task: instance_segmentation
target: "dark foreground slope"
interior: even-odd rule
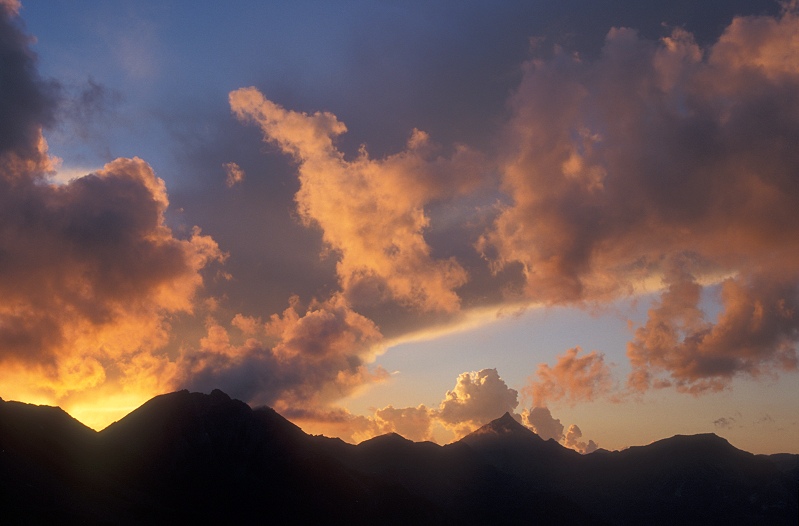
[[[632,447],[619,452],[598,451],[584,457],[552,440],[544,441],[507,414],[462,439],[487,462],[523,480],[527,484],[571,500],[589,515],[591,520],[611,524],[697,524],[791,524],[797,521],[797,475],[787,470],[780,470],[777,461],[736,449],[725,440],[713,434],[677,436],[640,447]]]
[[[436,519],[427,503],[399,486],[394,486],[347,468],[328,456],[317,454],[309,444],[310,437],[269,408],[253,409],[217,390],[208,395],[180,391],[152,399],[120,421],[97,433],[84,427],[59,409],[20,404],[0,402],[0,490],[0,523],[112,523],[117,524],[236,523],[317,524],[330,522],[331,517],[357,524],[379,523],[387,513],[390,523],[432,523]],[[19,421],[34,421],[20,432]],[[76,437],[78,426],[86,432]]]
[[[0,522],[4,524],[78,523],[93,524],[237,523],[314,524],[340,522],[367,524],[797,524],[798,455],[757,456],[738,450],[716,435],[677,437],[619,452],[599,451],[584,457],[553,442],[543,440],[506,414],[454,444],[414,443],[392,433],[353,446],[337,439],[309,436],[269,408],[254,409],[216,390],[209,395],[184,391],[156,397],[98,434],[55,408],[0,401]]]

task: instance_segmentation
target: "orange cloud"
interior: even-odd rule
[[[417,441],[429,441],[433,439],[432,432],[432,428],[434,424],[434,413],[428,408],[422,405],[416,407],[400,408],[395,408],[390,405],[382,409],[376,410],[374,414],[374,420],[381,433],[395,432],[410,440]]]
[[[642,391],[652,386],[665,387],[673,385],[679,390],[697,394],[707,391],[717,391],[726,387],[735,375],[757,376],[776,369],[795,371],[797,367],[796,335],[799,328],[799,284],[787,275],[784,282],[772,276],[741,276],[724,280],[721,286],[722,311],[716,324],[708,321],[699,306],[701,288],[690,273],[678,266],[666,276],[667,289],[656,306],[650,310],[646,324],[636,330],[635,339],[628,344],[627,353],[633,368],[627,383],[633,390]]]
[[[226,184],[229,188],[243,181],[245,177],[245,173],[236,162],[229,162],[223,164],[226,174]]]
[[[500,377],[496,369],[484,369],[480,371],[462,373],[458,378],[455,387],[446,393],[445,399],[440,404],[437,417],[441,422],[452,429],[457,436],[462,436],[483,424],[501,416],[507,411],[513,413],[518,405],[518,394],[516,390],[510,389]]]
[[[168,384],[173,370],[164,348],[169,339],[170,319],[178,313],[192,313],[196,296],[203,283],[201,272],[210,262],[225,258],[214,240],[195,229],[188,239],[177,238],[165,223],[164,215],[169,203],[164,183],[142,159],[116,159],[98,171],[59,185],[49,183],[58,161],[49,156],[41,128],[53,123],[57,103],[54,84],[38,78],[29,39],[13,20],[19,3],[6,1],[0,5],[0,53],[4,77],[0,113],[0,323],[0,381],[4,396],[60,405],[69,410],[93,397],[98,405],[119,392],[139,403]]]
[[[289,307],[280,315],[273,315],[266,324],[237,314],[232,323],[247,337],[241,344],[233,341],[228,329],[211,319],[207,325],[207,336],[201,339],[199,348],[186,347],[178,361],[174,385],[207,391],[222,384],[232,395],[254,404],[270,405],[279,411],[291,413],[329,407],[331,403],[352,394],[366,385],[386,379],[388,373],[379,367],[371,371],[368,365],[381,350],[382,335],[375,324],[352,309],[340,293],[324,301],[313,301],[303,313],[297,298],[292,298]]]
[[[50,400],[68,405],[67,395],[108,384],[120,386],[140,376],[141,354],[151,356],[168,343],[167,315],[192,311],[195,296],[202,284],[200,272],[209,262],[224,257],[213,240],[196,230],[190,240],[177,239],[164,223],[163,215],[168,205],[165,187],[146,163],[138,159],[118,159],[99,171],[60,186],[44,184],[18,173],[0,179],[3,190],[0,221],[4,229],[0,249],[4,255],[0,280],[0,336],[3,385],[8,396],[17,396],[17,390],[47,392]],[[18,367],[24,367],[26,374],[18,377]]]
[[[545,363],[539,364],[536,373],[536,379],[532,380],[526,390],[532,397],[535,406],[546,406],[547,402],[565,399],[572,404],[582,401],[588,402],[610,393],[613,387],[613,382],[610,369],[605,363],[603,354],[593,351],[582,356],[577,356],[583,351],[579,346],[568,350],[558,358],[554,368]]]
[[[429,408],[424,405],[414,407],[396,408],[391,405],[374,410],[373,414],[366,416],[354,415],[341,408],[318,406],[313,409],[307,406],[296,406],[287,408],[289,417],[294,419],[307,431],[332,434],[354,442],[362,441],[381,434],[395,432],[413,441],[435,440],[437,436],[457,439],[507,412],[513,412],[518,404],[516,391],[509,388],[494,369],[485,369],[480,371],[464,372],[457,377],[455,387],[446,393],[438,408]]]
[[[634,369],[631,385],[641,389],[651,384],[650,375],[692,392],[724,387],[732,375],[795,369],[798,319],[793,313],[799,279],[795,263],[799,254],[799,186],[794,175],[799,169],[799,55],[795,35],[799,33],[799,16],[796,2],[787,4],[781,16],[736,18],[715,44],[703,50],[686,31],[678,29],[659,42],[645,41],[632,29],[611,29],[600,56],[593,61],[559,51],[549,60],[535,59],[526,65],[521,85],[511,101],[513,117],[506,131],[507,146],[502,164],[503,188],[512,198],[477,244],[497,272],[514,265],[523,269],[527,298],[549,304],[603,302],[637,291],[646,283],[666,275],[667,290],[628,350]],[[723,308],[718,323],[703,319],[696,302],[704,283],[717,280],[719,276],[733,276],[723,284]],[[696,281],[669,278],[671,261],[681,260]],[[541,397],[546,385],[557,385],[554,370],[542,369]]]
[[[307,225],[316,224],[322,229],[323,238],[338,258],[337,272],[344,295],[355,304],[373,304],[389,300],[426,311],[450,312],[458,309],[460,300],[455,290],[467,281],[467,272],[454,258],[434,259],[424,236],[429,220],[424,208],[429,202],[472,189],[480,161],[474,154],[463,148],[458,149],[451,159],[433,157],[427,134],[415,129],[405,151],[379,160],[370,158],[364,146],[356,159],[349,161],[335,147],[333,139],[346,131],[346,127],[332,113],[318,112],[311,115],[287,110],[263,97],[255,88],[244,88],[230,93],[231,108],[240,120],[255,122],[263,130],[265,140],[276,144],[299,163],[300,188],[295,197],[300,215]]]
[[[305,433],[338,437],[347,442],[358,443],[382,434],[381,430],[374,418],[353,414],[343,408],[333,407],[331,408],[288,408],[281,414],[300,426]]]
[[[797,72],[797,53],[799,53],[799,42],[796,37],[796,27],[799,20],[796,1],[785,2],[782,18],[763,17],[735,18],[712,50],[709,62],[720,67],[736,70],[741,74],[746,74],[746,69],[755,75],[764,75],[774,81],[781,82],[783,76],[795,76]]]
[[[593,441],[581,442],[582,432],[578,426],[572,424],[564,435],[564,425],[552,416],[547,407],[535,407],[517,414],[514,409],[518,406],[518,392],[506,385],[495,369],[484,369],[480,371],[465,372],[459,375],[454,388],[446,393],[438,408],[429,408],[424,405],[414,407],[396,408],[391,405],[375,410],[369,415],[355,415],[340,407],[325,405],[296,405],[285,407],[283,414],[297,423],[307,432],[337,436],[347,441],[357,443],[385,433],[395,432],[413,441],[451,441],[459,439],[507,412],[547,441],[551,438],[570,448],[582,453],[588,453],[598,448]]]

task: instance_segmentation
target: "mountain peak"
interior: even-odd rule
[[[399,444],[412,443],[412,441],[395,432],[390,432],[385,434],[376,436],[361,442],[360,444],[375,444],[379,443],[388,444]]]
[[[505,412],[502,416],[486,424],[468,435],[469,436],[492,435],[516,435],[520,434],[525,435],[531,435],[534,433],[517,421],[509,412]]]

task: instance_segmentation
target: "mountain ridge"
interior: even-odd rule
[[[353,445],[337,439],[308,435],[270,408],[252,408],[216,389],[207,395],[183,390],[155,397],[101,432],[91,430],[59,409],[0,400],[0,507],[8,524],[42,521],[97,523],[164,523],[180,520],[255,522],[265,514],[281,523],[321,522],[335,516],[355,524],[384,522],[430,524],[457,522],[465,524],[516,523],[534,516],[541,523],[627,524],[720,523],[734,519],[739,523],[791,524],[796,523],[799,456],[782,455],[774,460],[739,450],[715,434],[677,436],[624,450],[581,455],[552,441],[545,441],[506,413],[458,441],[443,446],[429,442],[413,442],[393,432]]]

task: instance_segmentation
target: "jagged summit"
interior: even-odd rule
[[[524,436],[535,434],[519,422],[507,411],[501,417],[492,421],[476,430],[465,437],[487,435],[499,435],[520,434]]]

